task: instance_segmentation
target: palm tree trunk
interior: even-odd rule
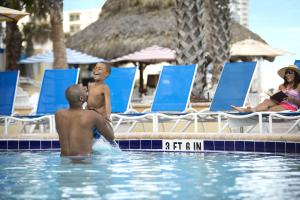
[[[211,18],[212,22],[211,21],[213,32],[212,30],[213,35],[212,40],[213,38],[213,54],[214,52],[212,63],[212,74],[211,87],[213,87],[217,83],[219,79],[220,73],[224,64],[224,63],[228,61],[230,57],[230,46],[231,32],[230,34],[231,26],[230,28],[231,24],[229,5],[229,0],[219,0],[217,1],[211,0],[212,8],[211,12],[214,17]]]
[[[5,42],[6,62],[6,70],[18,70],[19,68],[18,61],[20,57],[21,53],[22,45],[22,36],[16,22],[6,22],[5,35],[4,44]],[[4,0],[6,1],[1,1],[0,5],[3,6],[19,10],[21,10],[21,4],[19,0]]]
[[[63,6],[63,1],[61,0],[54,0],[53,3],[51,6],[50,15],[50,21],[52,29],[51,38],[52,36],[53,47],[54,59],[53,68],[57,69],[66,68],[67,68],[66,48],[65,45],[63,27],[63,16],[62,12]]]
[[[18,70],[19,68],[18,61],[21,53],[22,41],[22,36],[20,32],[16,22],[7,22],[6,25],[6,35],[5,39],[6,49],[6,70]]]
[[[176,9],[177,31],[178,38],[177,55],[177,64],[187,64],[194,63],[199,65],[196,76],[192,92],[192,96],[199,98],[205,98],[207,94],[207,66],[212,63],[215,79],[218,79],[218,72],[220,71],[220,67],[229,57],[229,46],[230,38],[228,22],[230,15],[228,8],[229,4],[228,0],[176,0]]]
[[[209,15],[207,7],[209,7],[208,1],[198,0],[176,0],[176,13],[178,42],[177,51],[177,64],[189,64],[193,63],[199,65],[196,76],[192,92],[192,96],[199,98],[205,98],[204,90],[207,84],[206,79],[207,64],[210,62],[210,47],[210,36],[211,28],[207,22],[209,18]]]

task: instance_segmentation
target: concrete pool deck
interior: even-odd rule
[[[249,133],[200,133],[202,132],[196,133],[186,132],[182,133],[174,132],[176,133],[166,132],[160,132],[156,133],[148,132],[134,132],[130,133],[115,133],[116,140],[123,140],[127,139],[127,140],[160,139],[187,139],[210,140],[226,140],[230,141],[232,140],[237,141],[235,140],[246,141],[265,141],[296,142],[300,142],[300,134],[284,134],[276,133],[272,134],[266,133],[267,134]],[[49,134],[51,133],[10,133],[6,135],[0,134],[0,139],[4,139],[8,140],[13,139],[17,139],[21,140],[25,139],[48,140],[58,140],[58,136],[57,133]]]

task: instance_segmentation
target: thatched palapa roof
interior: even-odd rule
[[[85,29],[70,37],[67,43],[67,47],[74,49],[99,57],[110,59],[114,58],[140,50],[150,46],[155,45],[175,49],[176,45],[176,31],[175,8],[175,0],[107,0],[103,7],[98,20],[90,25]],[[233,22],[232,25],[232,43],[249,38],[264,42],[264,40],[254,33],[237,23]]]

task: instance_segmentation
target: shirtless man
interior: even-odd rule
[[[109,76],[110,72],[110,66],[107,64],[101,63],[97,63],[93,70],[93,77],[95,81],[94,83],[90,83],[88,87],[88,94],[87,107],[89,110],[93,110],[99,113],[109,122],[110,122],[111,109],[110,100],[110,91],[108,86],[104,83],[105,79]]]
[[[90,155],[92,151],[93,139],[93,128],[97,128],[105,138],[109,141],[114,141],[114,136],[113,131],[110,126],[107,125],[103,116],[94,111],[82,109],[82,105],[87,99],[87,94],[86,90],[83,86],[79,85],[74,85],[69,87],[66,91],[66,97],[69,103],[70,107],[69,109],[59,110],[55,113],[56,129],[58,133],[61,149],[61,156],[86,156]]]

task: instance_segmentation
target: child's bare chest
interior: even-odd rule
[[[88,97],[89,101],[93,101],[93,102],[97,101],[95,102],[103,101],[104,95],[104,86],[100,85],[101,86],[96,86],[94,85],[90,87],[88,93]]]

